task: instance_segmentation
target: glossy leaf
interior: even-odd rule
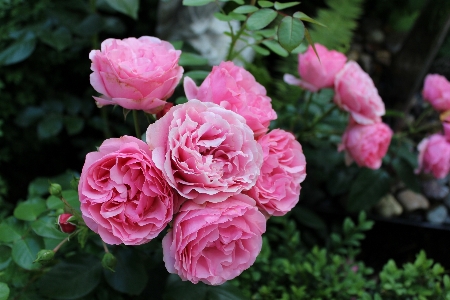
[[[278,42],[271,40],[266,40],[262,42],[265,46],[275,53],[283,57],[287,57],[289,54]]]
[[[255,6],[251,5],[242,5],[244,6],[240,6],[233,10],[234,13],[243,14],[253,13],[259,10],[260,9]]]
[[[10,290],[7,284],[3,282],[0,282],[0,300],[7,300],[9,296],[10,292]]]
[[[40,287],[39,292],[44,296],[54,299],[78,299],[90,293],[99,283],[101,279],[101,273],[102,269],[99,258],[83,253],[82,255],[73,257],[61,262],[55,266],[48,272],[42,276],[38,283]]]
[[[21,267],[27,270],[31,270],[39,268],[41,265],[38,263],[33,263],[36,258],[37,253],[43,248],[43,244],[41,239],[34,236],[26,237],[26,238],[15,241],[12,248],[12,259]]]
[[[301,3],[299,2],[289,2],[281,3],[276,1],[274,4],[274,8],[277,10],[281,10],[298,5],[299,4]]]
[[[289,16],[287,16],[282,19],[278,28],[278,40],[281,46],[289,52],[290,52],[299,46],[303,40],[304,36],[305,30],[304,26],[302,22],[296,19]]]
[[[139,7],[139,0],[106,0],[107,3],[113,8],[117,11],[125,14],[131,17],[136,20]]]
[[[39,219],[31,223],[31,227],[34,232],[38,235],[42,237],[50,238],[55,239],[59,239],[61,240],[68,236],[67,235],[59,230],[58,225],[56,225],[56,221],[57,222],[55,217],[50,217],[46,216]]]
[[[40,198],[32,198],[28,200],[17,205],[15,209],[14,210],[14,215],[17,219],[27,221],[32,221],[36,220],[38,216],[47,210],[46,204],[44,200]]]
[[[64,204],[61,200],[61,199],[55,196],[51,195],[47,198],[46,203],[46,205],[48,209],[55,210],[60,209],[64,209]]]
[[[18,37],[12,44],[0,52],[0,65],[9,65],[17,63],[22,61],[29,57],[33,52],[36,46],[36,37],[34,33],[30,31],[26,31],[21,34]]]
[[[276,34],[276,30],[273,28],[268,28],[270,29],[265,29],[256,31],[255,33],[259,34],[265,37],[266,38],[270,38],[275,36]]]
[[[302,12],[297,12],[293,14],[293,17],[301,20],[304,21],[316,24],[320,26],[326,27],[325,25],[311,18]]]
[[[251,15],[248,19],[247,22],[247,29],[252,30],[257,30],[262,29],[267,26],[276,18],[277,14],[277,12],[271,9],[265,8],[260,10],[259,10]]]
[[[256,52],[262,55],[266,56],[270,54],[270,51],[264,48],[257,45],[251,45],[251,48]]]
[[[257,2],[259,6],[264,7],[262,8],[273,7],[274,5],[274,3],[270,1],[259,1]]]
[[[62,193],[63,198],[67,201],[70,206],[79,212],[80,210],[80,203],[77,191],[71,190],[63,190]]]
[[[10,216],[2,221],[0,224],[0,242],[12,242],[21,238],[25,235],[26,231],[22,223],[14,217]]]

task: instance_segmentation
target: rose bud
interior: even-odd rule
[[[63,196],[62,195],[62,189],[61,185],[60,185],[56,183],[51,183],[49,189],[49,193],[54,196],[59,197]]]
[[[115,272],[115,270],[114,270],[117,263],[117,259],[116,258],[112,253],[108,252],[106,252],[103,257],[101,262],[103,267],[106,269],[112,271],[110,272]]]
[[[65,233],[70,233],[74,232],[76,228],[76,224],[70,222],[70,220],[69,220],[72,216],[72,214],[68,213],[64,213],[58,216],[58,224],[60,228],[61,231]]]
[[[33,262],[34,263],[38,262],[40,263],[44,263],[49,261],[52,260],[55,254],[56,253],[52,250],[45,249],[38,251],[36,258]]]

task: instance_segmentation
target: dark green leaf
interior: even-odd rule
[[[45,178],[39,177],[34,180],[29,184],[28,189],[28,196],[31,197],[38,196],[42,196],[46,194],[48,194],[48,190],[50,185],[50,181],[49,178]]]
[[[275,36],[276,34],[276,30],[272,28],[268,29],[267,29],[256,31],[255,33],[259,34],[265,37],[266,38],[271,38]]]
[[[251,48],[255,50],[258,53],[262,55],[266,56],[270,54],[270,51],[264,48],[257,45],[251,45]]]
[[[20,126],[25,127],[29,126],[33,123],[40,119],[43,115],[44,117],[45,111],[40,107],[28,106],[18,115],[15,121],[16,124]]]
[[[0,300],[7,300],[9,296],[10,290],[7,284],[2,282],[0,282]]]
[[[55,239],[59,239],[61,240],[67,237],[67,234],[61,232],[56,224],[56,222],[57,222],[55,217],[50,217],[46,216],[39,219],[31,223],[31,227],[36,234],[42,237],[50,238]]]
[[[347,209],[352,212],[356,212],[362,210],[368,210],[374,205],[389,191],[391,178],[387,172],[382,169],[375,170],[367,169],[361,169],[359,173],[353,182],[352,186],[351,186],[347,201]]]
[[[183,0],[183,5],[186,6],[202,6],[212,2],[214,2],[214,0]]]
[[[10,216],[2,221],[0,224],[0,241],[8,243],[8,242],[12,242],[21,238],[25,235],[26,230],[24,228],[23,224],[14,217]]]
[[[206,71],[196,70],[198,71],[190,71],[185,73],[184,75],[187,77],[189,77],[195,80],[203,80],[208,76],[210,72]]]
[[[102,269],[100,260],[85,253],[81,255],[72,257],[58,264],[42,276],[38,283],[40,287],[39,293],[45,296],[54,299],[75,299],[80,298],[90,293],[99,283],[101,279],[101,271]]]
[[[175,103],[176,105],[181,104],[188,102],[188,99],[185,97],[178,97],[175,101]]]
[[[17,219],[27,221],[32,221],[36,220],[38,216],[47,210],[46,204],[44,200],[40,198],[32,198],[28,200],[26,200],[26,201],[19,204],[18,204],[14,210],[14,215]]]
[[[83,19],[80,24],[77,25],[74,31],[79,35],[83,37],[90,37],[95,35],[99,33],[102,29],[104,25],[104,22],[101,16],[97,14],[90,14]]]
[[[170,41],[170,42],[175,49],[177,50],[181,50],[183,46],[183,41],[177,40],[179,41]]]
[[[270,1],[258,1],[258,3],[257,1],[258,5],[264,8],[270,7],[274,6],[274,3]]]
[[[287,16],[282,19],[280,24],[278,28],[278,40],[281,46],[289,52],[290,52],[299,46],[303,40],[304,36],[305,30],[304,26],[302,22],[296,19],[289,16]]]
[[[148,276],[145,268],[139,256],[132,248],[118,248],[114,255],[117,259],[117,263],[115,266],[115,273],[104,269],[104,275],[109,285],[114,289],[120,292],[132,295],[136,295],[140,294],[147,284]]]
[[[38,263],[33,263],[36,258],[37,253],[43,248],[43,244],[41,239],[35,236],[31,236],[23,239],[16,240],[13,245],[12,250],[12,259],[21,267],[27,270],[31,270],[39,268],[42,266]]]
[[[77,211],[79,212],[80,210],[80,203],[77,191],[71,190],[63,190],[62,193],[63,198],[66,200],[69,205]]]
[[[131,17],[136,20],[139,7],[139,0],[106,0],[107,3],[113,8],[117,11],[125,14]]]
[[[66,116],[65,115],[64,120],[65,127],[69,135],[73,135],[79,133],[83,129],[84,125],[84,121],[82,118],[75,116]]]
[[[11,248],[7,246],[1,245],[0,246],[0,271],[5,270],[3,269],[7,268],[11,261]]]
[[[307,43],[303,42],[298,46],[298,47],[291,51],[291,54],[297,54],[304,53],[307,49]]]
[[[206,65],[208,64],[208,60],[205,58],[199,55],[192,53],[186,52],[182,52],[182,53],[179,60],[179,65],[184,66],[201,66]]]
[[[275,53],[283,57],[287,57],[289,54],[278,42],[271,40],[266,40],[262,42],[265,46]]]
[[[33,32],[29,31],[24,31],[11,45],[0,52],[0,65],[9,65],[17,63],[22,61],[29,57],[33,52],[35,48],[36,44],[36,38]]]
[[[326,229],[326,225],[324,221],[312,211],[302,206],[296,206],[293,210],[293,214],[297,221],[308,227],[316,229]]]
[[[297,12],[293,14],[293,17],[296,18],[300,19],[300,20],[316,24],[321,26],[326,27],[325,25],[317,21],[316,21],[308,16],[302,12]]]
[[[260,9],[252,5],[242,5],[244,6],[240,6],[233,10],[234,13],[242,14],[246,14],[255,12],[259,10]]]
[[[286,8],[292,7],[297,5],[301,3],[299,2],[289,2],[281,3],[276,1],[274,5],[274,8],[277,10],[282,10]]]
[[[320,62],[320,58],[318,54],[313,41],[310,35],[308,30],[306,29],[308,28],[304,28],[304,32],[305,38],[312,47],[315,53],[319,60]]]
[[[63,126],[63,119],[61,115],[57,114],[50,114],[41,120],[38,124],[38,129],[37,127],[39,137],[42,139],[48,138],[57,135],[61,130]]]
[[[55,196],[51,195],[47,198],[46,202],[47,208],[52,210],[63,209],[64,209],[64,204],[61,200],[61,199]]]
[[[60,27],[56,30],[51,32],[46,32],[40,35],[40,37],[41,41],[59,51],[61,51],[67,48],[72,42],[72,37],[70,31],[65,27]]]
[[[248,19],[247,22],[247,29],[252,30],[257,30],[262,29],[268,25],[276,18],[277,14],[277,12],[271,9],[265,8],[260,10],[259,10],[251,15]]]
[[[242,21],[246,20],[246,17],[241,14],[239,14],[231,12],[227,15],[219,12],[213,13],[215,14],[213,15],[219,20],[227,22],[233,20],[237,20]]]
[[[402,158],[397,157],[393,159],[392,164],[393,167],[396,172],[398,177],[404,182],[407,187],[415,192],[420,193],[421,189],[420,188],[420,183],[417,177],[414,172],[414,170],[408,162]]]

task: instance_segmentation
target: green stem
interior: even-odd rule
[[[305,91],[305,96],[306,100],[304,112],[306,127],[308,127],[308,117],[310,102],[311,104],[312,93],[308,91]]]
[[[139,126],[137,111],[138,110],[133,110],[133,114],[134,124],[136,136],[139,140],[141,137],[141,132]]]
[[[226,60],[229,61],[230,61],[236,57],[236,54],[233,54],[233,51],[236,44],[243,32],[244,32],[248,18],[247,19],[247,20],[242,23],[241,27],[235,35],[232,34],[231,38],[232,38],[228,51],[227,57]]]
[[[312,124],[307,128],[310,129],[314,128],[316,124],[317,124],[329,115],[333,111],[338,107],[335,105],[333,105],[319,117],[314,120]]]
[[[102,241],[102,242],[105,253],[109,253],[109,251],[107,247],[107,246],[103,240]]]

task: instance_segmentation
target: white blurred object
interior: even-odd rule
[[[160,0],[158,8],[158,19],[156,31],[159,38],[172,41],[181,40],[187,42],[203,56],[208,60],[210,65],[217,65],[226,59],[231,38],[223,33],[230,30],[228,23],[219,20],[212,15],[219,10],[216,4],[212,3],[202,6],[194,7],[182,5],[182,0]],[[254,57],[254,51],[250,46],[242,51],[237,59],[233,60],[237,65],[243,65],[244,62],[251,62]],[[238,31],[240,27],[239,21],[232,20],[231,25],[234,32]],[[235,47],[236,50],[241,49],[247,44],[239,39]]]

